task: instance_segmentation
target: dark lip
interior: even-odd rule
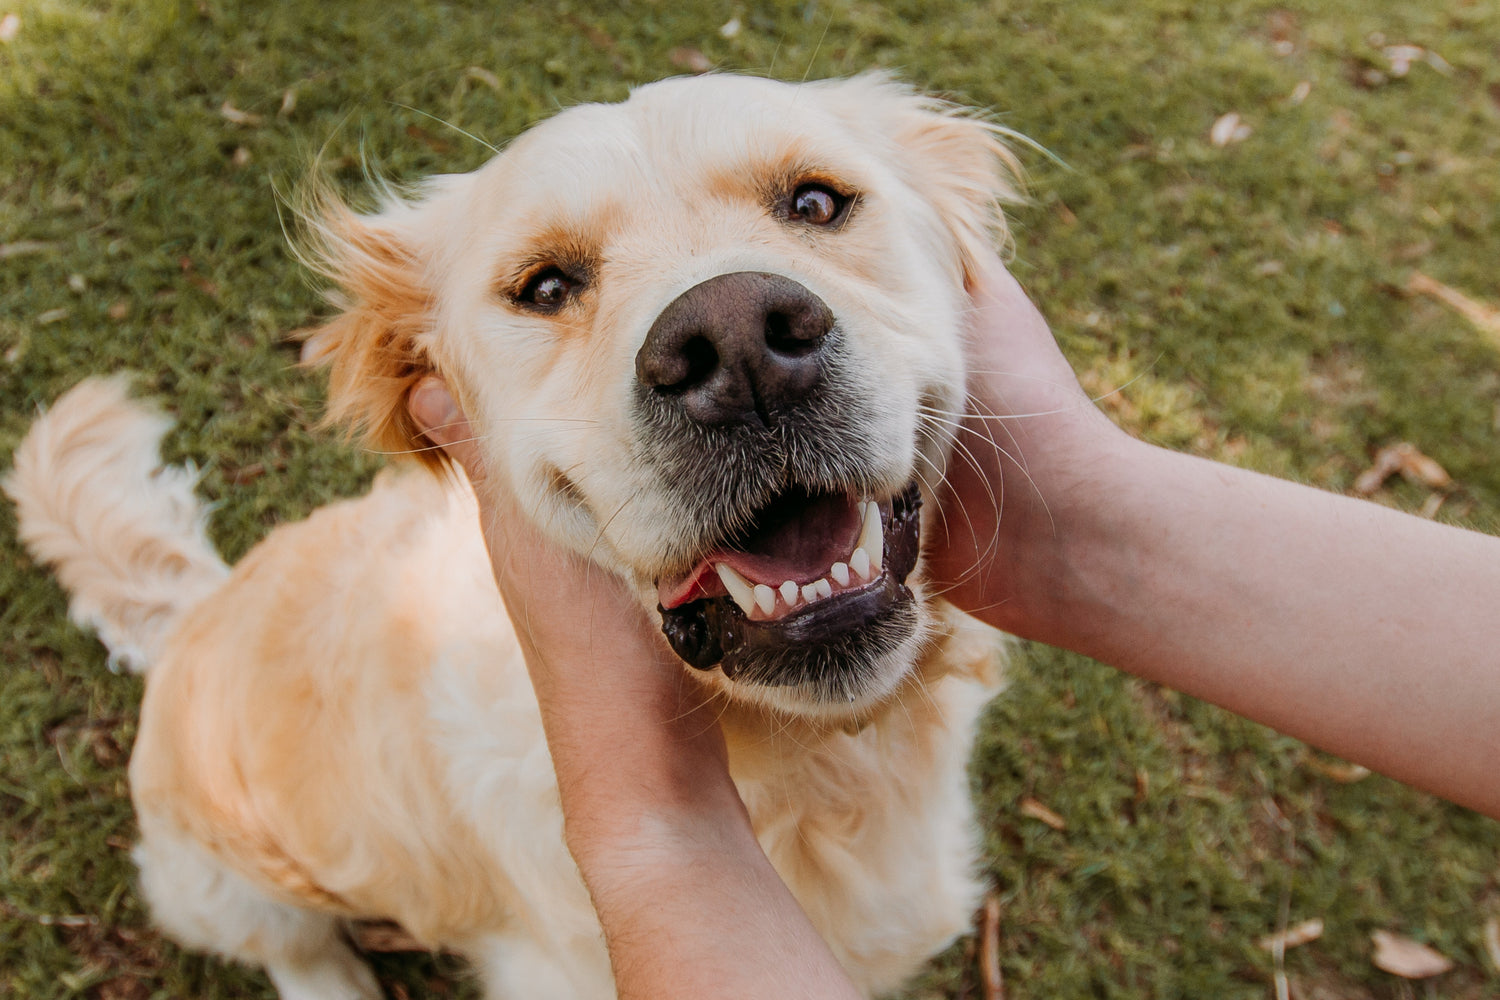
[[[674,650],[687,664],[703,671],[719,667],[727,677],[734,677],[742,660],[766,650],[821,646],[870,625],[889,615],[894,606],[914,599],[904,582],[916,564],[918,554],[921,495],[915,480],[890,500],[890,512],[883,531],[884,569],[880,577],[861,589],[816,602],[774,621],[751,621],[730,597],[702,598],[671,609],[658,606],[663,631]],[[758,677],[757,683],[776,684],[775,677]]]

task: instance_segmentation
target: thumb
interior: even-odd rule
[[[442,448],[447,456],[462,466],[472,481],[481,478],[481,463],[479,449],[467,417],[454,399],[442,376],[431,375],[424,378],[410,390],[407,400],[407,408],[416,424],[432,442]]]

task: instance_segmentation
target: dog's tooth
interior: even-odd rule
[[[797,600],[799,589],[797,584],[791,580],[787,580],[780,586],[779,591],[784,603],[790,608],[795,607]]]
[[[813,583],[809,583],[802,586],[800,591],[803,598],[807,603],[811,603],[819,599],[820,596],[816,587]]]
[[[830,574],[835,581],[842,587],[848,586],[850,579],[850,569],[848,564],[843,562],[835,562],[830,568]]]
[[[832,586],[829,580],[825,578],[821,578],[813,582],[813,585],[819,598],[823,600],[832,596]]]
[[[774,609],[776,597],[776,591],[768,585],[762,584],[756,584],[753,590],[756,605],[764,615],[770,615]]]
[[[735,603],[748,615],[754,610],[756,602],[753,586],[740,574],[726,563],[715,563],[715,569]]]
[[[850,569],[862,580],[867,580],[871,578],[871,560],[864,548],[856,548],[850,558]]]
[[[872,563],[878,569],[880,565],[879,553],[883,552],[883,533],[879,505],[871,501],[866,507],[862,529],[855,547],[864,549],[869,556]]]
[[[867,501],[862,500],[858,502],[857,507],[859,515],[862,521],[864,520],[866,513],[867,505]]]

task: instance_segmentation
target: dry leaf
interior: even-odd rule
[[[1410,481],[1433,489],[1444,490],[1453,487],[1452,479],[1439,463],[1422,453],[1410,442],[1401,442],[1379,450],[1371,467],[1357,477],[1352,488],[1357,495],[1370,496],[1380,489],[1389,477],[1398,473]]]
[[[1258,942],[1258,947],[1268,951],[1274,951],[1278,944],[1285,950],[1297,947],[1317,940],[1322,936],[1324,929],[1324,921],[1320,918],[1313,918],[1301,922],[1275,934],[1264,936]]]
[[[1004,1000],[1005,994],[1003,974],[1000,964],[1000,932],[999,928],[1001,911],[998,897],[992,892],[986,896],[982,912],[979,957],[981,973],[982,1000]]]
[[[1477,300],[1418,271],[1414,271],[1407,282],[1407,290],[1412,293],[1426,295],[1435,299],[1461,315],[1479,330],[1495,338],[1500,344],[1500,309]]]
[[[669,54],[669,59],[674,66],[697,74],[708,73],[712,68],[712,64],[706,55],[698,49],[690,47],[678,47],[671,50]]]
[[[1034,798],[1028,796],[1022,798],[1019,805],[1019,809],[1022,815],[1038,820],[1055,830],[1062,831],[1066,829],[1067,823],[1063,817]]]
[[[734,17],[720,27],[719,32],[720,36],[726,39],[732,39],[738,36],[742,29],[742,23],[739,17]]]
[[[278,113],[279,117],[288,117],[294,112],[297,105],[297,92],[293,89],[288,89],[284,90]]]
[[[1491,964],[1497,972],[1500,972],[1500,918],[1492,917],[1485,924],[1483,934],[1485,950]]]
[[[1317,757],[1311,757],[1308,762],[1311,767],[1325,776],[1340,784],[1351,784],[1369,777],[1372,772],[1364,766],[1335,759],[1325,759]]]
[[[1406,76],[1413,62],[1424,58],[1426,51],[1422,47],[1413,45],[1393,45],[1385,48],[1383,52],[1390,64],[1390,75],[1398,78]]]
[[[251,162],[252,156],[248,148],[239,145],[233,152],[230,159],[231,164],[236,168],[242,168],[246,166]]]
[[[1299,105],[1304,102],[1311,93],[1312,87],[1311,81],[1307,80],[1301,80],[1294,88],[1289,97],[1289,100],[1292,105]]]
[[[1229,112],[1219,117],[1214,123],[1210,131],[1211,142],[1218,147],[1225,147],[1231,144],[1240,142],[1249,137],[1252,132],[1251,126],[1243,122],[1237,112]]]
[[[219,109],[221,116],[232,123],[240,125],[255,126],[260,124],[263,116],[253,113],[244,111],[235,107],[226,100]]]
[[[384,921],[376,922],[358,921],[350,925],[351,936],[356,946],[364,952],[425,952],[430,951],[398,924]]]
[[[71,310],[64,307],[45,311],[36,316],[35,322],[39,326],[43,326],[48,325],[66,320],[71,314]]]
[[[48,251],[55,248],[58,244],[34,240],[21,240],[15,242],[0,244],[0,261],[12,257]]]
[[[21,27],[21,19],[14,13],[6,13],[0,20],[0,42],[6,43],[10,42],[16,38]]]
[[[1430,947],[1414,940],[1381,930],[1370,935],[1376,948],[1372,960],[1376,967],[1386,972],[1408,979],[1425,979],[1450,971],[1454,963],[1449,959]]]
[[[410,124],[405,129],[406,135],[421,142],[430,149],[440,154],[450,153],[453,147],[450,143],[418,125]]]

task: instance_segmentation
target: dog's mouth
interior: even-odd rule
[[[791,486],[755,513],[748,528],[703,558],[688,573],[658,581],[658,593],[664,632],[675,652],[689,665],[706,671],[718,665],[726,676],[735,677],[745,665],[789,649],[845,645],[855,635],[889,620],[898,607],[914,600],[905,583],[918,558],[921,496],[915,481],[895,495],[881,500]],[[798,671],[757,671],[750,681],[763,684],[793,684],[808,680]]]

